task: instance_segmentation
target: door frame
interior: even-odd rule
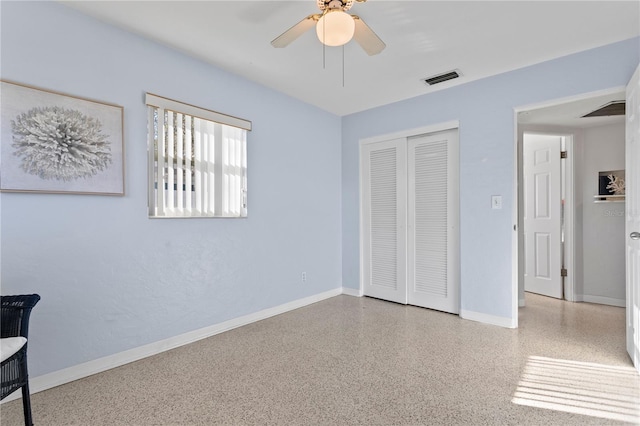
[[[535,133],[535,126],[518,126],[518,115],[523,112],[562,104],[615,93],[626,90],[624,85],[562,98],[558,98],[520,106],[514,108],[514,168],[513,183],[514,193],[512,211],[513,230],[512,241],[512,321],[513,326],[518,327],[518,308],[520,307],[519,288],[520,282],[524,286],[523,278],[524,272],[520,260],[520,245],[522,241],[522,229],[520,201],[524,190],[520,187],[522,180],[522,135],[526,127],[528,132]],[[567,189],[565,209],[565,228],[568,232],[565,236],[565,256],[567,269],[570,271],[565,282],[566,293],[565,298],[569,301],[579,301],[580,297],[576,293],[576,242],[575,221],[575,202],[576,198],[575,184],[576,180],[574,160],[576,155],[575,142],[576,137],[575,133],[558,127],[558,131],[546,131],[537,133],[552,134],[565,136],[572,135],[571,142],[567,144],[568,156],[566,166],[566,175],[571,179],[571,183],[567,182]]]
[[[460,126],[459,119],[446,122],[433,124],[427,126],[403,130],[396,132],[364,138],[359,140],[359,178],[363,169],[363,146],[392,139],[407,138],[420,135],[455,129],[459,130]],[[364,233],[364,211],[363,180],[359,179],[359,285],[358,296],[364,296],[364,241],[363,237]],[[460,303],[462,299],[462,289],[460,285],[458,297]]]

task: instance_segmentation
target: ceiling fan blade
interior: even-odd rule
[[[272,46],[278,48],[282,48],[288,46],[288,45],[314,26],[321,15],[316,14],[314,15],[310,15],[303,19],[276,38],[271,42]]]
[[[378,54],[385,49],[386,45],[364,22],[358,15],[352,15],[355,22],[355,29],[354,38],[356,41],[365,51],[370,56]]]

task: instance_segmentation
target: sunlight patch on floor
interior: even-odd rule
[[[635,423],[640,423],[640,378],[634,367],[615,366],[534,356],[530,355],[511,403],[527,406]]]

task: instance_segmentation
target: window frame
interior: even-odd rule
[[[148,136],[147,146],[148,152],[148,218],[247,218],[247,181],[246,171],[247,132],[251,131],[252,123],[246,120],[152,94],[146,93]],[[166,144],[173,144],[173,118],[176,114],[176,122],[184,132],[179,144],[184,140],[191,141],[180,148],[180,156],[186,152],[194,156],[194,160],[185,159],[175,162],[177,180],[173,182],[173,174],[156,180],[157,173],[165,168],[166,161],[175,161],[171,152],[159,157],[156,152],[156,142],[164,154]],[[184,195],[191,204],[194,188],[203,191],[202,199],[216,208],[193,209],[182,202],[176,202],[173,208],[165,205],[165,191],[157,191],[158,187],[169,187],[179,185],[185,188],[187,184],[190,188],[188,193],[183,190],[174,192],[166,191],[167,198],[173,200],[174,195]],[[211,142],[199,142],[205,150],[212,148],[211,154],[216,160],[208,165],[200,166],[204,161],[196,156],[195,132],[207,128],[206,132],[201,132],[203,139]],[[240,158],[240,171],[238,176],[238,165],[219,161],[228,156],[231,149],[240,149],[235,156]],[[228,206],[232,199],[240,208],[231,213],[227,210],[221,212],[221,206]],[[227,181],[235,180],[233,188],[221,192],[223,185],[231,186]],[[165,123],[165,114],[172,119],[171,125]],[[229,169],[236,169],[234,176],[227,176]],[[201,180],[191,182],[193,176],[199,176]],[[192,173],[188,174],[183,167],[192,168]],[[187,117],[190,123],[186,125]]]

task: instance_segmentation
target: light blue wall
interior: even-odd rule
[[[1,78],[121,105],[125,107],[126,197],[0,193],[1,294],[36,292],[44,296],[32,318],[30,362],[33,377],[268,308],[344,285],[355,288],[359,286],[358,139],[453,120],[460,120],[462,308],[499,317],[511,317],[511,209],[513,193],[513,107],[625,84],[639,60],[640,39],[619,43],[353,115],[340,118],[136,36],[100,23],[54,2],[1,2]],[[148,220],[146,206],[146,110],[142,99],[147,91],[252,120],[254,129],[249,136],[249,219],[238,220]],[[502,193],[504,210],[492,211],[488,199]],[[300,272],[308,273],[308,283],[300,284]]]
[[[332,289],[341,287],[341,147],[340,118],[131,34],[99,22],[54,2],[1,2],[1,78],[123,106],[126,150],[126,197],[1,193],[1,293],[8,294],[37,292],[43,297],[33,314],[30,344],[30,374],[34,377]],[[147,218],[146,113],[143,96],[146,91],[251,120],[254,126],[248,140],[249,219],[151,220]],[[301,284],[301,271],[307,271],[308,283]]]
[[[404,101],[343,117],[342,142],[342,178],[343,286],[359,288],[359,139],[387,134],[453,120],[460,121],[460,209],[461,309],[504,318],[512,318],[512,250],[514,179],[514,107],[626,85],[640,59],[640,38],[630,40],[591,50]],[[490,195],[503,195],[503,210],[491,210]]]

